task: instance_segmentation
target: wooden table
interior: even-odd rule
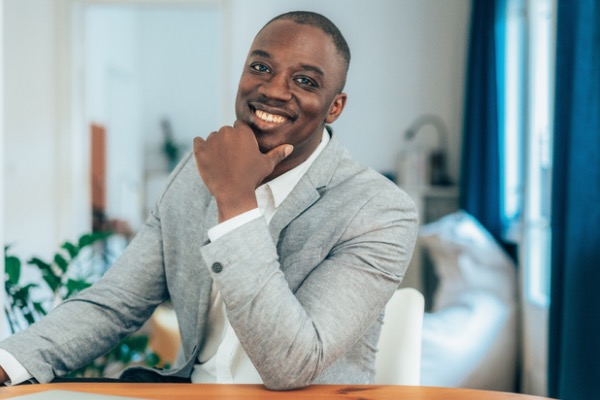
[[[59,383],[51,384],[24,385],[12,387],[0,387],[0,400],[20,395],[51,390],[65,390],[106,394],[152,399],[180,399],[265,400],[286,399],[303,400],[347,399],[358,400],[489,400],[541,400],[547,398],[511,393],[465,389],[413,386],[342,385],[314,385],[304,389],[284,392],[267,391],[262,385],[173,384],[115,383]]]

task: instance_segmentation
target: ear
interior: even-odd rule
[[[328,113],[325,120],[326,123],[329,124],[333,123],[341,114],[345,106],[347,99],[346,93],[338,93],[334,99],[331,105]]]

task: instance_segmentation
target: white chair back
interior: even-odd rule
[[[420,384],[421,340],[424,310],[424,296],[414,288],[403,288],[397,290],[386,306],[384,320],[378,346],[376,366],[375,384],[390,385],[407,385],[416,386]]]

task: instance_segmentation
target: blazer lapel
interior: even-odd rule
[[[270,232],[274,243],[277,243],[281,231],[295,218],[319,199],[320,195],[311,182],[303,177],[284,201],[277,210],[272,219],[269,225]]]
[[[274,215],[269,227],[273,241],[277,244],[280,233],[289,223],[303,212],[320,198],[320,190],[326,186],[332,178],[343,156],[344,152],[343,148],[329,127],[328,128],[332,138],[323,151],[283,202]]]

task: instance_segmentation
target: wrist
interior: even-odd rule
[[[232,196],[222,199],[216,198],[218,213],[218,221],[221,223],[244,213],[259,207],[254,192],[252,195],[240,196]]]

